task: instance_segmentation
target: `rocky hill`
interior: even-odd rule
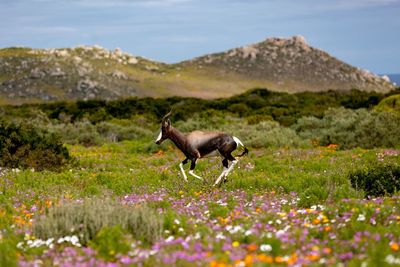
[[[391,90],[393,86],[387,76],[381,77],[375,75],[368,71],[357,68],[343,62],[331,56],[327,53],[323,51],[308,45],[303,36],[295,36],[289,39],[279,38],[269,38],[262,42],[256,44],[233,49],[224,52],[204,56],[182,63],[185,67],[210,68],[215,69],[215,75],[223,77],[232,73],[238,74],[246,79],[252,79],[258,81],[264,81],[271,84],[269,88],[281,91],[321,91],[329,89],[340,90],[349,90],[355,88],[367,91],[386,91]]]
[[[367,71],[353,67],[320,50],[307,45],[303,37],[296,36],[290,39],[270,38],[256,44],[233,49],[220,53],[212,54],[175,64],[166,64],[125,53],[118,49],[110,51],[98,46],[90,47],[84,46],[62,49],[46,49],[12,48],[0,49],[0,103],[8,103],[15,104],[29,102],[101,98],[99,99],[112,99],[133,96],[146,97],[144,96],[160,97],[177,95],[207,98],[226,97],[256,87],[263,87],[271,90],[293,92],[303,91],[348,90],[354,88],[362,90],[387,92],[395,88],[386,77],[379,77]]]

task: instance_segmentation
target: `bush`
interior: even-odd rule
[[[51,130],[53,132],[61,136],[64,141],[69,144],[80,144],[87,147],[98,145],[108,142],[117,142],[119,141],[136,139],[155,135],[149,129],[150,127],[154,128],[152,124],[151,127],[145,117],[139,117],[134,120],[122,120],[114,119],[109,121],[105,121],[94,124],[87,120],[77,121],[73,123],[70,122],[57,124],[49,124],[48,126]]]
[[[338,144],[341,149],[349,149],[357,147],[369,148],[382,147],[395,147],[400,145],[400,120],[400,116],[387,112],[383,112],[369,111],[365,109],[352,110],[343,108],[328,109],[324,114],[324,117],[320,119],[313,117],[305,117],[298,120],[296,124],[292,127],[302,138],[316,141],[320,145]]]
[[[55,206],[49,209],[45,216],[37,217],[33,225],[33,234],[42,239],[55,238],[60,238],[65,236],[74,235],[79,236],[81,244],[85,245],[90,241],[105,227],[111,227],[119,225],[123,230],[131,234],[134,238],[142,241],[146,243],[152,243],[158,239],[161,235],[163,222],[161,217],[151,208],[144,206],[136,207],[124,205],[116,201],[108,199],[87,199],[80,203],[64,203],[59,206]]]
[[[364,170],[358,170],[349,174],[349,178],[352,186],[357,190],[362,190],[365,192],[365,196],[376,196],[391,195],[396,192],[400,190],[400,166],[396,165],[380,165]]]
[[[115,256],[118,254],[125,254],[129,251],[131,247],[124,230],[119,226],[114,226],[112,227],[106,227],[99,231],[99,232],[95,237],[90,243],[90,246],[94,248],[102,257],[109,261],[111,260],[115,260]]]
[[[375,108],[375,110],[380,111],[392,112],[400,116],[400,94],[396,94],[398,95],[393,95],[383,99]]]
[[[18,254],[17,252],[15,238],[9,237],[11,236],[3,237],[0,236],[0,266],[6,266],[11,267],[18,266]],[[1,234],[0,235],[4,234],[4,232]]]
[[[63,145],[59,136],[53,134],[41,129],[36,128],[31,125],[27,124],[5,123],[4,121],[0,121],[0,166],[12,168],[22,167],[23,168],[33,168],[37,170],[50,169],[57,169],[64,165],[70,158],[68,151]]]
[[[308,145],[306,141],[302,140],[293,129],[281,126],[278,122],[272,121],[261,121],[258,123],[249,125],[245,119],[241,119],[229,117],[222,118],[220,117],[212,117],[208,119],[202,119],[195,117],[193,119],[189,119],[184,122],[179,122],[176,127],[184,132],[196,130],[215,130],[228,133],[238,137],[246,146],[258,148],[265,147],[304,147]]]
[[[88,146],[99,145],[102,143],[101,137],[96,128],[93,124],[86,120],[73,123],[64,123],[53,125],[49,125],[50,130],[55,133],[61,136],[65,143],[72,144],[80,144],[84,146]]]

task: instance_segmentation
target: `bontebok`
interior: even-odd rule
[[[224,168],[221,174],[215,182],[214,186],[221,183],[222,179],[226,180],[226,178],[238,161],[231,153],[236,150],[239,145],[243,147],[244,151],[236,157],[240,157],[247,154],[248,150],[238,138],[222,132],[212,132],[194,131],[187,134],[183,134],[178,130],[171,126],[170,118],[171,112],[170,112],[164,116],[162,120],[160,133],[156,141],[156,144],[161,144],[164,140],[169,139],[183,152],[186,158],[179,165],[185,181],[187,181],[187,177],[183,167],[190,159],[191,163],[189,174],[197,178],[202,180],[202,178],[194,173],[197,159],[204,157],[217,150],[221,155],[223,157],[222,164]],[[231,165],[229,167],[229,161],[231,161]]]

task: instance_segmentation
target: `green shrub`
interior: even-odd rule
[[[0,121],[0,166],[12,168],[22,167],[23,168],[33,168],[37,170],[50,169],[57,169],[64,165],[70,158],[68,151],[63,145],[59,136],[41,129],[36,128],[31,125],[27,124],[5,123],[4,121]]]
[[[365,197],[370,196],[376,196],[391,195],[396,192],[400,190],[400,166],[396,165],[378,165],[367,169],[359,170],[350,173],[349,178],[352,186],[357,190],[363,190],[365,193]]]
[[[0,233],[0,266],[7,266],[11,267],[18,266],[17,262],[18,258],[17,254],[16,243],[14,239],[10,238],[9,237],[5,238],[1,236],[2,234]]]
[[[381,112],[369,111],[365,109],[352,110],[343,108],[328,109],[324,114],[324,117],[320,119],[313,117],[305,117],[298,120],[296,124],[291,127],[304,139],[308,139],[316,141],[321,145],[325,146],[331,144],[338,144],[341,149],[350,149],[356,147],[370,148],[381,147],[395,147],[400,145],[400,120],[400,116],[387,112]]]
[[[98,233],[90,243],[90,246],[94,248],[102,257],[109,261],[111,260],[115,260],[115,256],[118,254],[126,254],[130,249],[130,244],[128,238],[126,237],[126,233],[118,224],[117,226],[105,227],[98,232]]]
[[[392,112],[400,116],[400,94],[396,94],[398,95],[393,95],[383,99],[375,108],[375,110],[382,112],[382,111],[391,112]]]
[[[80,144],[86,146],[101,145],[102,141],[101,137],[96,128],[91,122],[87,120],[77,122],[73,123],[64,123],[52,125],[49,125],[50,131],[51,131],[61,136],[64,142],[70,144]]]
[[[57,238],[72,235],[76,235],[79,237],[81,244],[86,244],[91,240],[105,227],[111,227],[119,225],[123,230],[128,232],[136,239],[141,240],[146,243],[151,243],[157,240],[161,235],[163,222],[161,217],[151,208],[144,206],[137,207],[125,205],[113,200],[107,199],[86,199],[80,203],[74,202],[67,202],[59,206],[55,206],[49,209],[45,216],[37,217],[33,225],[33,234],[42,239],[47,239],[52,237]]]

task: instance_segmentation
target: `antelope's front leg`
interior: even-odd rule
[[[190,171],[189,169],[189,174],[190,174],[196,178],[202,180],[203,180],[203,178],[195,174],[193,173],[195,172],[193,172],[196,165],[197,158],[196,158],[191,161]]]
[[[187,164],[188,162],[188,158],[186,158],[186,159],[182,161],[179,165],[181,171],[183,175],[184,179],[186,182],[188,181],[187,176],[184,170],[183,165]]]

